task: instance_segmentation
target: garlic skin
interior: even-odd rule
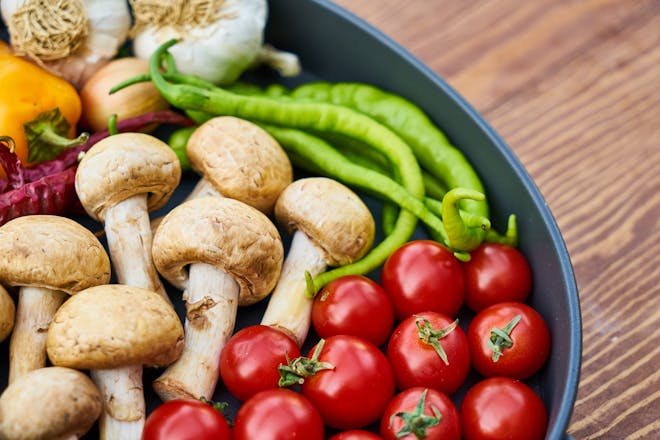
[[[114,57],[121,46],[127,40],[131,24],[131,18],[128,3],[123,0],[82,0],[86,10],[89,28],[87,38],[75,52],[67,57],[55,60],[35,60],[46,69],[72,83],[79,90],[90,76]],[[10,26],[12,15],[29,0],[0,0],[0,8],[5,25]]]
[[[165,42],[173,38],[181,40],[169,49],[174,58],[178,71],[187,74],[195,75],[215,84],[224,85],[232,83],[245,71],[261,61],[261,55],[263,47],[263,32],[266,24],[268,9],[266,0],[225,0],[219,8],[219,17],[216,21],[204,26],[197,24],[158,25],[144,23],[137,27],[137,31],[133,36],[133,54],[140,58],[149,58],[154,51]],[[296,75],[300,70],[297,57],[292,54],[286,54],[285,69],[278,69],[284,75]],[[140,0],[133,0],[134,5]]]

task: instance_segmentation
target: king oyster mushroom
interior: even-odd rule
[[[238,306],[252,304],[262,299],[272,290],[280,274],[283,257],[283,248],[280,235],[275,226],[263,213],[240,201],[221,197],[204,197],[185,202],[168,213],[158,228],[154,238],[153,253],[155,263],[161,275],[184,292],[183,297],[186,304],[185,339],[184,349],[180,359],[169,367],[154,383],[154,389],[162,399],[212,397],[219,375],[220,352],[233,331]]]
[[[13,328],[15,320],[15,305],[13,299],[5,289],[0,284],[0,342],[4,341],[10,334]]]
[[[46,439],[53,440],[78,439],[89,431],[101,413],[102,406],[100,393],[88,376],[77,370],[59,367],[44,367],[29,372],[19,378],[6,388],[0,397],[0,438],[8,440],[39,440]]]
[[[356,194],[347,187],[332,179],[321,177],[299,179],[295,181],[282,192],[275,205],[275,215],[279,224],[293,235],[289,252],[283,264],[281,277],[271,295],[261,323],[265,325],[270,325],[284,331],[301,346],[307,336],[311,320],[312,299],[306,295],[306,273],[313,277],[325,271],[328,266],[341,266],[352,262],[362,257],[370,248],[374,240],[375,222],[368,208]]]
[[[56,313],[47,334],[47,350],[49,358],[53,365],[83,370],[91,370],[91,375],[103,397],[103,410],[99,422],[101,439],[127,440],[140,439],[145,419],[145,403],[142,378],[142,366],[162,367],[174,362],[180,355],[183,348],[183,328],[174,308],[156,292],[132,286],[112,284],[92,287],[81,292],[67,300]]]
[[[54,314],[66,297],[89,287],[107,283],[110,279],[110,261],[105,250],[93,233],[75,221],[64,217],[48,215],[32,215],[13,219],[0,227],[0,284],[19,287],[14,329],[10,339],[9,384],[29,371],[46,366],[46,334]]]
[[[258,125],[246,120],[229,116],[217,116],[198,126],[188,140],[186,150],[191,166],[201,177],[184,202],[201,197],[212,196],[233,198],[254,207],[268,215],[272,214],[273,208],[279,194],[293,179],[292,167],[287,155],[278,142]],[[163,217],[152,220],[152,229],[155,230]]]
[[[155,290],[170,301],[154,267],[151,253],[152,235],[148,213],[164,206],[180,182],[181,170],[178,158],[168,145],[155,137],[144,133],[120,133],[101,140],[86,152],[77,169],[75,184],[78,196],[87,214],[94,219],[103,222],[114,271],[119,283]]]

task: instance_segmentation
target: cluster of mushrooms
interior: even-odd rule
[[[75,188],[88,216],[103,223],[108,251],[94,234],[75,221],[63,217],[40,215],[20,217],[0,226],[0,340],[10,337],[9,384],[0,397],[0,438],[80,438],[98,422],[100,439],[139,440],[146,416],[142,368],[163,367],[163,371],[151,386],[163,401],[179,398],[212,398],[219,378],[219,353],[233,333],[238,307],[269,299],[261,323],[284,330],[302,346],[309,330],[312,300],[305,295],[305,272],[315,277],[331,266],[343,265],[361,258],[373,244],[375,225],[371,213],[359,197],[345,186],[329,178],[315,177],[293,180],[292,164],[278,143],[257,125],[232,117],[215,117],[199,127],[188,141],[188,156],[200,179],[191,194],[159,220],[149,215],[166,204],[182,179],[179,161],[168,145],[148,133],[122,133],[111,136],[93,146],[79,163]],[[183,323],[172,304],[180,298],[169,298],[161,279],[181,290],[185,308]],[[292,239],[286,257],[277,223]]]

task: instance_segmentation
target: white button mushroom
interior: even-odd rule
[[[145,404],[142,377],[142,366],[165,366],[175,361],[180,355],[183,348],[183,328],[177,314],[168,302],[155,292],[137,287],[113,284],[93,287],[80,292],[65,302],[56,313],[47,334],[47,353],[53,365],[91,371],[92,378],[100,390],[104,404],[99,426],[102,439],[140,439],[145,417]]]
[[[187,154],[192,167],[202,176],[192,193],[190,198],[207,195],[223,196],[235,199],[254,207],[268,215],[272,213],[273,207],[279,195],[292,181],[292,168],[288,156],[276,140],[260,127],[249,121],[229,116],[220,116],[211,119],[199,126],[190,137],[187,144]]]
[[[9,335],[13,329],[15,318],[15,305],[9,293],[0,285],[0,342],[4,341]]]
[[[299,345],[303,344],[310,326],[312,301],[306,294],[305,272],[314,277],[325,271],[328,266],[341,266],[352,262],[362,257],[372,245],[375,232],[375,222],[368,208],[356,194],[343,184],[328,178],[319,177],[296,180],[282,192],[275,205],[275,215],[279,224],[294,234],[288,254],[282,268],[282,273],[277,285],[271,295],[261,323],[273,326],[287,332]]]
[[[148,213],[165,205],[180,182],[181,174],[180,162],[168,145],[155,137],[144,133],[120,133],[101,140],[86,153],[78,166],[75,183],[76,191],[85,210],[94,219],[104,221],[104,227],[115,274],[119,283],[151,290],[156,292],[172,306],[154,266],[151,251],[153,237]],[[102,417],[104,433],[113,438],[119,432],[122,440],[139,438],[144,421],[143,408],[141,417]],[[132,365],[119,370],[98,370],[92,376],[102,390],[118,384],[129,385],[138,379],[141,385],[142,365]],[[118,400],[113,404],[118,407],[129,407],[133,405],[130,395],[118,393],[112,397]],[[127,398],[128,402],[118,402],[122,398]]]
[[[18,297],[14,329],[10,341],[9,379],[10,383],[29,371],[46,366],[46,333],[55,312],[69,294],[73,294],[88,287],[107,283],[110,279],[110,260],[101,243],[90,231],[71,219],[48,215],[34,215],[17,218],[0,227],[0,284],[20,287]]]
[[[185,342],[181,358],[169,367],[154,383],[154,389],[162,399],[212,397],[218,379],[220,352],[233,331],[238,306],[252,304],[264,298],[274,287],[279,276],[284,253],[280,235],[275,226],[263,213],[239,201],[227,198],[206,197],[186,202],[173,209],[165,216],[154,237],[153,255],[156,266],[163,277],[184,291],[183,297],[186,303]]]
[[[166,203],[180,182],[181,170],[178,158],[168,145],[151,135],[140,133],[120,133],[106,138],[94,145],[85,155],[78,166],[75,183],[77,194],[85,210],[92,218],[103,222],[115,274],[119,283],[145,288],[156,291],[169,300],[153,264],[151,253],[152,235],[149,219],[149,212],[160,208]]]
[[[0,438],[8,440],[77,439],[89,431],[101,413],[102,405],[99,391],[89,377],[77,370],[59,367],[47,367],[31,371],[12,383],[0,396]]]

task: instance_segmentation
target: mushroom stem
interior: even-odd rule
[[[160,280],[152,260],[152,233],[147,206],[147,195],[143,193],[128,198],[107,209],[105,216],[105,229],[110,255],[118,282],[122,284],[136,286],[152,290],[160,294],[169,302],[171,302]]]
[[[67,297],[66,292],[44,288],[24,286],[20,288],[16,311],[15,324],[10,341],[9,368],[9,384],[29,372],[46,366],[46,345],[47,331],[55,313]]]
[[[197,182],[197,183],[189,195],[185,198],[184,202],[197,198],[205,197],[210,196],[221,197],[224,195],[219,191],[217,190],[213,184],[203,177]]]
[[[177,398],[212,398],[219,375],[219,366],[220,352],[233,332],[238,306],[239,286],[233,278],[225,272],[205,263],[195,263],[189,266],[189,277],[187,287],[183,295],[186,305],[185,335],[184,348],[180,358],[167,369],[153,384],[154,390],[165,401]]]
[[[289,252],[283,264],[280,278],[270,298],[260,324],[273,326],[287,333],[302,347],[310,327],[313,299],[306,296],[306,286],[305,273],[307,272],[314,277],[325,271],[328,266],[321,250],[301,231],[297,230],[293,236]]]
[[[185,203],[186,202],[193,199],[212,196],[213,197],[224,197],[209,181],[202,177],[197,183],[193,189],[186,197],[181,203]],[[162,215],[151,220],[150,224],[153,234],[162,221],[164,217]]]
[[[140,439],[145,420],[145,404],[142,377],[142,365],[137,365],[106,370],[91,370],[90,375],[101,393],[103,401],[103,410],[99,420],[99,431],[101,440],[112,440],[119,439],[123,440]]]

